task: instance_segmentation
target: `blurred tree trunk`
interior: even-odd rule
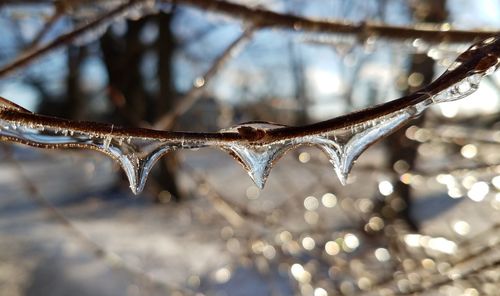
[[[138,125],[146,117],[148,98],[143,85],[143,81],[140,70],[142,55],[145,49],[140,40],[140,36],[141,30],[149,18],[145,17],[137,21],[127,21],[127,32],[122,36],[117,36],[110,29],[101,39],[100,44],[103,55],[103,59],[107,69],[109,82],[109,88],[114,92],[118,93],[125,102],[112,101],[118,111],[114,113],[115,119],[123,123],[131,125]]]
[[[172,76],[172,59],[175,46],[174,37],[170,25],[172,18],[172,13],[161,13],[157,15],[144,17],[136,21],[128,21],[126,33],[122,36],[118,36],[110,30],[101,38],[100,43],[104,61],[108,72],[110,93],[118,94],[116,99],[110,98],[116,108],[114,114],[115,120],[129,125],[140,126],[143,121],[152,123],[161,115],[174,106],[175,91]],[[157,191],[168,190],[175,199],[179,200],[179,192],[175,176],[176,166],[175,154],[170,153],[166,157],[162,158],[151,175],[155,179],[158,186]],[[152,94],[148,92],[144,85],[145,79],[142,75],[141,66],[146,53],[155,51],[158,57],[158,67],[157,76],[159,87],[158,93]],[[149,23],[153,23],[158,26],[159,34],[155,45],[144,44],[141,40],[142,29]]]
[[[173,108],[177,103],[175,100],[176,94],[174,86],[174,82],[172,76],[172,59],[175,47],[175,39],[172,31],[170,25],[173,17],[172,13],[166,13],[162,12],[158,14],[157,19],[159,34],[156,44],[158,55],[158,67],[159,89],[159,94],[157,98],[157,106],[155,116],[157,118],[161,117],[164,113]]]
[[[159,34],[157,42],[158,62],[159,93],[156,101],[155,118],[157,119],[175,106],[177,102],[175,101],[176,95],[172,72],[173,68],[172,63],[175,46],[175,39],[171,28],[171,24],[173,13],[168,13],[160,12],[157,18],[157,21],[159,30]],[[167,156],[160,159],[159,163],[159,170],[156,176],[163,188],[170,192],[175,201],[180,201],[181,196],[177,186],[176,171],[178,168],[178,159],[175,151],[171,151]]]
[[[85,102],[80,83],[81,78],[80,71],[81,66],[82,62],[85,57],[85,48],[76,46],[70,45],[67,50],[67,57],[68,73],[66,81],[67,88],[66,95],[66,99],[64,103],[65,114],[68,118],[80,120],[83,119],[85,111]]]
[[[301,54],[298,48],[292,41],[288,43],[289,48],[290,64],[293,77],[293,82],[295,87],[294,92],[294,98],[297,103],[298,107],[298,111],[296,117],[295,125],[304,125],[309,122],[308,109],[309,101],[307,97],[306,82],[306,78],[304,74],[304,67]]]
[[[87,49],[84,47],[69,45],[67,49],[66,63],[67,67],[66,86],[66,91],[60,96],[52,96],[41,79],[39,82],[36,78],[29,79],[30,84],[38,90],[41,95],[41,103],[38,108],[38,112],[49,115],[63,117],[71,119],[82,120],[85,116],[86,102],[81,83],[81,66],[87,54]]]
[[[304,64],[301,50],[296,43],[291,40],[288,43],[288,52],[290,60],[290,69],[293,77],[294,93],[294,98],[297,104],[298,110],[296,114],[295,123],[297,125],[304,125],[310,123],[308,111],[309,105],[309,100],[307,96],[306,81],[306,76],[304,72]],[[294,0],[285,4],[290,12],[290,13],[299,15],[302,9],[304,4],[299,1]]]
[[[410,168],[414,168],[418,154],[417,148],[420,145],[416,142],[408,139],[405,134],[406,128],[401,128],[388,138],[387,143],[390,157],[388,165],[390,170],[397,170],[396,166]],[[411,187],[398,179],[394,186],[394,193],[386,199],[385,206],[389,215],[388,220],[396,219],[404,221],[410,229],[415,231],[418,227],[411,217],[410,213],[412,201],[411,194]],[[411,63],[408,75],[408,87],[405,94],[414,92],[421,87],[431,82],[434,76],[434,60],[430,58],[424,53],[420,54],[414,54],[411,59]],[[432,22],[441,23],[447,20],[446,4],[446,0],[430,0],[417,3],[412,7],[414,12],[414,18],[419,22]],[[397,209],[388,205],[396,199],[400,199],[403,203],[397,202],[404,207]],[[419,125],[423,123],[425,119],[424,114],[416,120],[412,121],[411,125]]]

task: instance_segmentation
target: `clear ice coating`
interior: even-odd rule
[[[288,141],[277,142],[268,144],[247,144],[238,142],[234,143],[222,144],[221,147],[224,150],[229,152],[245,169],[258,188],[263,189],[273,164],[293,146],[289,139]],[[222,130],[222,132],[241,132],[241,128],[246,128],[256,132],[260,131],[264,132],[267,130],[284,127],[285,126],[264,122],[253,122],[243,124],[227,129]]]
[[[147,178],[147,177],[153,166],[159,158],[170,151],[176,149],[176,146],[162,141],[155,141],[151,139],[147,139],[133,138],[125,140],[122,138],[114,138],[110,137],[96,141],[95,145],[100,148],[102,147],[108,153],[114,157],[120,164],[127,176],[130,184],[130,187],[134,194],[140,193],[144,188]]]
[[[343,128],[333,131],[322,137],[314,137],[309,139],[310,143],[319,146],[328,156],[341,183],[345,186],[349,174],[356,159],[371,145],[396,130],[398,127],[412,119],[417,113],[415,107],[410,107],[405,109],[365,122],[356,125]]]
[[[474,74],[468,77],[467,77],[458,83],[454,85],[450,88],[444,90],[433,96],[432,99],[434,103],[448,102],[458,100],[468,96],[475,92],[478,88],[482,77],[482,75],[478,74]]]
[[[257,187],[263,188],[273,164],[288,151],[298,146],[304,145],[311,146],[316,146],[325,152],[333,166],[336,173],[341,183],[345,185],[347,182],[347,178],[355,160],[372,144],[381,139],[395,130],[400,126],[417,115],[417,111],[415,107],[409,107],[378,118],[357,124],[348,126],[328,132],[323,134],[311,135],[264,144],[254,144],[230,143],[222,145],[221,148],[227,151],[245,168]],[[232,128],[228,130],[222,130],[233,132],[242,127],[250,127],[255,129],[264,131],[283,127],[284,126],[267,123],[247,123]]]
[[[236,160],[240,162],[247,171],[249,175],[259,189],[263,189],[273,163],[277,160],[289,149],[287,143],[275,143],[268,145],[244,145],[237,143],[232,144],[223,145],[223,149],[227,150]]]
[[[220,132],[225,133],[239,134],[241,139],[226,140],[214,134],[190,135],[188,140],[180,133],[171,133],[168,138],[130,136],[122,131],[118,134],[111,125],[109,132],[93,132],[91,128],[70,128],[49,124],[34,123],[43,121],[6,119],[14,118],[39,118],[29,111],[7,100],[0,98],[0,139],[18,142],[41,148],[84,148],[97,150],[105,153],[118,162],[127,175],[132,190],[136,195],[143,190],[148,174],[158,159],[169,152],[178,149],[188,149],[212,146],[219,148],[229,153],[241,164],[258,187],[263,188],[273,166],[284,154],[298,146],[306,145],[319,147],[328,157],[341,183],[346,185],[348,176],[355,161],[369,146],[383,138],[422,113],[427,108],[437,103],[453,101],[468,96],[478,89],[483,76],[491,74],[499,68],[500,58],[492,53],[484,54],[474,69],[467,69],[467,73],[461,80],[438,92],[418,92],[416,103],[373,118],[354,122],[348,122],[336,128],[322,128],[320,132],[307,132],[300,136],[278,137],[270,137],[271,132],[286,126],[264,122],[254,122],[242,124]],[[469,57],[477,50],[494,42],[498,42],[498,38],[486,40],[473,46],[458,58],[448,69],[444,75],[463,69]]]
[[[41,147],[74,148],[87,148],[97,150],[105,153],[110,156],[118,162],[126,174],[130,184],[130,187],[134,194],[140,193],[143,189],[148,175],[155,162],[162,156],[170,151],[180,147],[180,143],[175,142],[171,143],[158,139],[131,137],[123,137],[110,135],[106,136],[95,135],[85,132],[38,125],[25,124],[0,120],[0,136],[23,143]]]

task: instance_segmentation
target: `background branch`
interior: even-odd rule
[[[226,14],[244,23],[250,23],[257,27],[262,27],[288,29],[298,31],[320,33],[332,33],[342,35],[352,35],[362,40],[372,36],[390,39],[402,40],[419,38],[429,42],[470,42],[476,39],[490,37],[498,33],[498,31],[458,30],[452,29],[448,24],[442,25],[428,25],[417,27],[411,27],[393,26],[384,24],[370,23],[354,23],[343,20],[341,21],[335,21],[314,19],[288,14],[279,13],[259,8],[252,8],[242,5],[223,1],[201,0],[166,0],[169,2],[181,4],[185,4],[205,10]]]
[[[200,98],[208,83],[225,64],[241,50],[251,37],[254,30],[254,27],[248,27],[244,32],[229,45],[216,59],[205,73],[194,81],[190,90],[177,101],[178,103],[168,112],[159,118],[154,125],[154,129],[167,130],[172,128],[177,118],[188,110]]]
[[[94,20],[70,32],[60,36],[54,40],[43,46],[31,49],[22,54],[13,61],[0,69],[0,78],[5,76],[11,72],[34,61],[44,55],[60,47],[65,46],[72,42],[81,36],[96,29],[110,21],[115,17],[123,13],[132,6],[140,2],[142,0],[131,0],[121,5],[120,5]]]

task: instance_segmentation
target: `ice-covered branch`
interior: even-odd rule
[[[351,167],[360,154],[370,146],[418,116],[428,107],[435,104],[460,99],[473,93],[478,87],[483,76],[493,73],[500,65],[500,37],[491,37],[471,46],[468,50],[461,54],[445,73],[433,82],[414,93],[390,102],[335,118],[309,125],[292,127],[268,123],[247,123],[215,133],[174,132],[139,128],[126,128],[113,125],[93,122],[74,121],[34,114],[6,100],[0,102],[0,139],[45,148],[81,148],[98,150],[107,154],[120,163],[127,175],[134,193],[140,192],[144,187],[148,173],[156,161],[165,154],[173,150],[198,148],[210,146],[224,150],[233,156],[247,171],[256,184],[262,188],[272,167],[285,153],[298,146],[306,145],[319,147],[328,156],[341,182],[345,183]]]
[[[440,42],[444,41],[453,42],[469,42],[477,38],[486,38],[498,34],[498,31],[457,30],[451,29],[449,25],[425,25],[414,27],[393,26],[384,24],[372,23],[355,23],[344,21],[330,21],[307,18],[290,14],[285,14],[271,11],[259,8],[251,8],[244,5],[224,1],[202,0],[162,0],[169,2],[181,4],[185,4],[202,9],[224,14],[231,16],[240,21],[251,24],[257,27],[282,28],[308,32],[325,33],[332,33],[346,35],[354,35],[362,40],[371,36],[375,36],[384,38],[401,40],[418,38],[430,42]]]
[[[39,47],[35,47],[24,53],[8,64],[0,68],[0,77],[3,77],[11,72],[32,62],[42,56],[60,47],[67,45],[88,33],[91,33],[110,22],[115,18],[125,13],[128,9],[141,2],[141,0],[130,0],[114,8],[92,21],[83,25],[68,33],[62,35],[45,45]]]

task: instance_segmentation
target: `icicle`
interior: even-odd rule
[[[131,189],[136,194],[143,190],[149,172],[159,158],[170,151],[177,149],[195,149],[211,145],[229,152],[246,170],[258,187],[263,188],[270,171],[275,162],[287,152],[300,145],[315,145],[326,153],[341,183],[345,184],[354,162],[368,147],[389,134],[436,103],[453,101],[469,95],[476,91],[483,76],[491,74],[499,67],[498,47],[484,53],[480,52],[493,42],[498,46],[498,39],[493,38],[473,46],[467,51],[459,56],[456,61],[435,84],[408,98],[419,102],[409,106],[403,99],[395,104],[401,106],[398,111],[393,109],[395,105],[382,105],[362,114],[374,115],[369,120],[361,121],[359,116],[345,117],[345,125],[339,128],[335,123],[328,127],[328,122],[318,125],[280,131],[269,132],[284,126],[271,123],[261,122],[246,123],[221,132],[224,133],[237,133],[241,137],[220,137],[220,134],[170,133],[148,130],[129,130],[121,128],[117,132],[113,127],[109,130],[101,125],[93,123],[78,123],[35,115],[11,102],[0,98],[0,138],[44,148],[84,148],[97,150],[103,152],[117,160],[129,179]],[[449,85],[450,78],[455,80],[462,79],[453,85]],[[385,107],[391,108],[391,113],[383,112]],[[354,122],[349,123],[349,118],[359,118]],[[473,63],[473,69],[466,68]],[[377,117],[374,114],[386,114]],[[478,59],[474,54],[481,54]],[[436,94],[436,89],[442,90]],[[443,84],[449,87],[444,89]]]
[[[228,151],[232,157],[242,165],[258,188],[263,189],[273,164],[286,152],[293,147],[292,142],[289,140],[262,145],[258,144],[250,144],[233,143],[220,145],[222,149]],[[242,133],[251,131],[257,133],[265,133],[266,130],[283,127],[283,125],[277,125],[272,123],[262,122],[252,122],[243,124],[227,129],[220,131],[223,132],[237,132]]]
[[[322,136],[312,137],[309,141],[309,143],[316,145],[323,150],[326,154],[330,162],[334,167],[335,172],[341,184],[346,185],[347,183],[347,174],[343,173],[341,168],[343,147],[341,145],[338,141],[336,131],[332,132],[334,133],[326,137]]]
[[[0,120],[0,136],[10,139],[36,146],[47,147],[69,147],[88,148],[104,152],[119,162],[120,165],[126,174],[130,183],[130,187],[134,194],[140,193],[143,189],[149,173],[156,161],[162,156],[168,152],[177,148],[179,144],[174,141],[168,142],[157,139],[130,137],[125,144],[122,137],[116,137],[110,134],[103,137],[97,137],[86,132],[57,128],[59,127],[46,127],[41,129],[33,125],[20,123],[13,123],[4,120]],[[12,128],[15,124],[16,128]]]
[[[274,162],[282,156],[289,149],[287,143],[277,143],[273,144],[260,146],[256,145],[247,146],[239,144],[232,144],[224,145],[223,149],[227,150],[244,167],[258,188],[263,189],[270,171]]]
[[[263,188],[270,171],[274,163],[289,150],[300,145],[315,145],[322,149],[326,154],[333,165],[336,173],[341,183],[345,185],[349,174],[354,162],[370,145],[391,133],[401,125],[417,115],[417,109],[412,106],[405,109],[394,112],[382,117],[365,122],[335,130],[323,135],[312,135],[265,144],[248,143],[247,145],[239,143],[222,144],[222,148],[227,151],[245,168],[252,179],[259,188]],[[234,132],[243,127],[247,127],[254,128],[256,131],[282,127],[282,126],[266,123],[252,123],[239,125],[223,132]]]
[[[352,126],[342,128],[331,132],[324,136],[310,137],[302,142],[316,145],[324,151],[333,165],[338,178],[344,186],[347,182],[348,176],[356,159],[372,144],[396,130],[401,125],[417,115],[417,110],[414,106],[398,111],[391,114]]]
[[[415,108],[411,107],[404,110],[393,113],[383,117],[375,119],[369,126],[370,127],[363,126],[362,130],[354,133],[350,139],[345,145],[341,146],[343,149],[340,160],[340,172],[346,179],[352,167],[354,162],[370,145],[383,138],[394,131],[400,126],[412,118],[416,113]]]
[[[149,173],[156,162],[160,158],[165,154],[175,149],[176,145],[172,145],[156,140],[146,140],[136,139],[132,140],[132,144],[119,144],[120,140],[113,140],[106,148],[106,143],[103,143],[104,148],[113,158],[117,160],[127,176],[131,190],[135,194],[139,194],[144,188]]]

